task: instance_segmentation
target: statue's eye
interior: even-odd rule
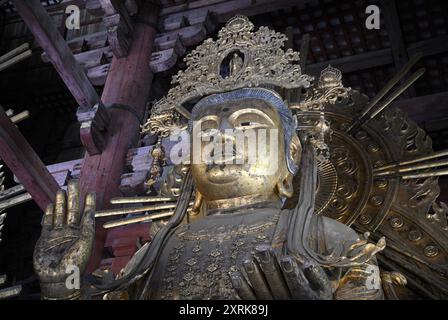
[[[268,125],[255,121],[241,121],[237,127],[239,129],[251,129],[266,128],[267,126]]]
[[[217,134],[218,134],[218,130],[213,128],[208,128],[201,131],[201,136],[204,137],[208,137],[213,136]]]

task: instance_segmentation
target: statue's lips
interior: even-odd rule
[[[223,154],[222,157],[213,160],[214,164],[219,165],[225,164],[228,165],[237,164],[237,160],[239,163],[243,157],[241,156],[237,156],[237,155],[233,153],[228,153],[230,154]]]
[[[211,164],[207,166],[206,173],[207,178],[210,182],[220,184],[232,182],[236,180],[241,177],[241,173],[244,167],[243,165],[231,164]]]

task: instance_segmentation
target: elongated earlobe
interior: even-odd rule
[[[293,175],[290,173],[288,173],[285,179],[282,180],[277,183],[277,187],[279,195],[282,198],[290,198],[294,195],[293,194],[294,191],[292,182],[293,180]]]
[[[203,201],[203,196],[200,192],[196,190],[195,193],[195,200],[193,204],[191,213],[189,214],[192,216],[199,214],[200,212]]]
[[[298,165],[300,162],[302,151],[302,147],[300,141],[300,140],[297,135],[294,135],[291,140],[290,147],[289,145],[290,151],[290,156],[292,161]]]

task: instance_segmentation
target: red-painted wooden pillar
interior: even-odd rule
[[[142,117],[144,113],[153,77],[149,64],[153,48],[156,31],[154,27],[157,21],[158,11],[153,5],[144,4],[135,23],[132,44],[127,57],[121,58],[113,58],[101,99],[104,104],[122,104],[128,106],[134,110],[136,114]],[[86,155],[81,172],[80,181],[81,192],[83,196],[90,191],[95,191],[97,196],[97,208],[103,209],[108,207],[111,198],[120,194],[119,188],[120,180],[125,164],[125,159],[128,149],[134,146],[139,137],[140,124],[135,114],[127,110],[119,109],[110,109],[111,120],[107,135],[107,145],[104,151],[98,155]],[[93,271],[98,265],[101,259],[106,233],[101,224],[105,221],[97,220],[95,248],[87,271]]]

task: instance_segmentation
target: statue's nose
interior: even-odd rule
[[[223,142],[230,141],[232,141],[232,143],[235,139],[233,131],[234,130],[234,126],[229,122],[227,118],[223,118],[220,123],[219,129],[221,137]]]
[[[228,118],[222,118],[220,122],[219,130],[224,134],[225,132],[226,134],[225,130],[233,130],[234,128],[230,122],[229,123]]]

